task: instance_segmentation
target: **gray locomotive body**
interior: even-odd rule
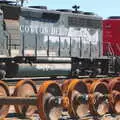
[[[102,40],[101,36],[102,32],[102,28],[101,24],[102,20],[101,17],[99,17],[95,15],[88,15],[77,13],[56,11],[44,10],[30,8],[24,9],[25,8],[21,9],[21,13],[19,21],[20,21],[21,44],[22,55],[43,56],[69,57],[88,58],[92,57],[93,58],[97,58],[102,56]]]
[[[67,71],[67,76],[69,75],[74,76],[96,74],[108,74],[108,63],[109,59],[104,58],[102,55],[102,18],[94,14],[90,14],[82,12],[69,11],[63,10],[52,10],[32,8],[21,8],[17,6],[3,5],[2,7],[4,19],[5,27],[4,33],[7,35],[6,40],[1,39],[1,41],[4,41],[6,46],[4,50],[4,55],[6,55],[6,59],[0,61],[6,60],[4,69],[7,72],[8,76],[20,76],[27,71],[31,76],[31,70],[36,71],[37,75],[33,72],[34,74],[33,76],[46,76],[59,75],[64,75],[62,71]],[[14,63],[14,66],[11,74],[11,67]],[[16,11],[14,15],[10,15],[15,11]]]

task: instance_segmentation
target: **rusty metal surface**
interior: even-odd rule
[[[22,80],[18,82],[15,88],[15,90],[13,96],[22,97],[27,97],[25,98],[32,96],[36,96],[37,92],[36,88],[36,84],[31,80],[27,79],[26,80]],[[29,105],[24,103],[24,104],[19,105],[15,105],[15,109],[17,113],[23,114],[25,116],[31,116],[37,109],[36,105]]]
[[[0,81],[0,97],[5,97],[10,95],[9,92],[8,87],[6,83],[2,81]],[[9,105],[0,105],[0,117],[5,117],[8,113],[9,109]]]
[[[19,114],[16,114],[14,108],[14,106],[10,106],[9,114],[8,115],[4,120],[29,120],[27,119],[32,120],[40,120],[39,115],[40,114],[36,113],[33,114],[28,118],[24,116],[24,117]],[[108,116],[106,115],[108,114],[106,114],[101,117],[96,118],[98,119],[93,119],[92,117],[94,116],[95,117],[95,114],[92,114],[94,115],[89,117],[91,117],[91,119],[90,118],[85,120],[119,120],[120,120],[120,116],[115,114],[114,116],[110,116],[112,115]],[[9,86],[10,90],[10,94],[13,94],[15,86]],[[116,110],[119,111],[119,107],[120,103],[119,101],[115,103],[118,103],[114,106],[117,106]],[[55,113],[56,110],[54,108],[53,111],[51,109],[51,114],[52,116],[54,112]],[[101,82],[105,82],[103,83],[108,84],[108,81],[104,80],[102,81],[101,79]],[[70,117],[67,111],[67,114],[64,114],[69,118]],[[37,89],[39,90],[39,85],[37,85]],[[60,84],[62,83],[60,81],[58,84],[61,86]],[[91,86],[91,83],[88,85]],[[66,119],[64,120],[68,120],[70,119]],[[88,103],[91,104],[93,103]],[[72,120],[71,118],[70,120]],[[63,87],[62,88],[63,90]]]
[[[37,97],[38,95],[38,105],[37,103],[38,107],[38,110],[40,110],[39,115],[40,113],[40,118],[43,120],[55,120],[55,119],[57,120],[60,116],[62,111],[62,107],[60,106],[53,106],[55,105],[51,106],[51,103],[50,105],[49,100],[52,96],[53,98],[58,96],[60,96],[58,97],[62,96],[62,92],[58,84],[54,81],[48,81],[44,82],[42,85],[41,83],[38,93]]]
[[[84,116],[83,114],[88,114],[89,110],[88,102],[84,103],[81,103],[83,102],[79,99],[83,98],[83,94],[86,95],[84,94],[88,94],[88,90],[87,86],[88,87],[86,83],[85,82],[85,81],[78,79],[70,79],[72,80],[68,80],[63,83],[62,87],[62,91],[66,93],[64,95],[68,97],[69,99],[69,104],[67,108],[68,111],[71,117],[80,117],[80,118]]]
[[[91,94],[89,96],[89,100],[90,110],[93,115],[103,115],[107,113],[109,113],[109,108],[110,104],[109,106],[107,95],[109,94],[108,84],[107,86],[106,82],[101,82],[100,80],[96,80],[98,81],[93,82],[90,87],[90,92]]]

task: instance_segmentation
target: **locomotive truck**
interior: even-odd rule
[[[103,52],[104,52],[103,47],[104,42],[102,36],[102,27],[103,18],[91,12],[86,12],[75,10],[60,9],[54,10],[49,10],[44,6],[37,6],[21,7],[12,3],[8,1],[1,2],[0,3],[1,12],[0,10],[0,70],[1,78],[6,77],[26,77],[30,76],[35,77],[35,76],[44,77],[53,77],[62,76],[77,77],[83,75],[87,75],[94,76],[98,75],[119,74],[119,60],[114,56],[109,55],[111,54],[104,55]],[[109,53],[111,52],[108,44],[105,43],[106,49]]]

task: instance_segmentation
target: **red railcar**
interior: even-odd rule
[[[103,55],[109,55],[120,56],[120,17],[116,16],[118,17],[114,16],[116,17],[109,17],[108,19],[104,20],[103,21]]]

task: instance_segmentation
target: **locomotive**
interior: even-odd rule
[[[33,77],[39,76],[40,77],[51,77],[64,76],[77,77],[83,75],[88,75],[93,76],[100,75],[117,74],[119,71],[119,61],[116,57],[109,55],[105,55],[103,54],[105,47],[108,51],[109,46],[107,44],[107,47],[103,46],[104,43],[102,38],[103,18],[93,13],[80,11],[76,10],[59,9],[55,10],[49,10],[44,6],[39,6],[21,7],[12,3],[8,1],[3,1],[5,2],[0,2],[0,9],[1,7],[0,16],[0,71],[1,77]]]

